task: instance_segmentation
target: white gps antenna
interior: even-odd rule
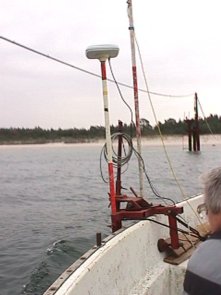
[[[119,52],[119,47],[115,45],[109,44],[105,44],[107,45],[99,45],[89,46],[86,50],[86,54],[87,58],[92,59],[99,59],[101,62],[101,60],[105,60],[109,58],[113,58],[117,56]]]

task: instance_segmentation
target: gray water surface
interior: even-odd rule
[[[110,234],[110,210],[108,206],[108,186],[101,180],[100,173],[99,160],[101,147],[90,145],[49,145],[31,146],[6,146],[0,147],[0,165],[1,169],[0,182],[0,266],[0,295],[42,294],[64,269],[74,262],[80,255],[94,245],[96,232],[101,232],[104,236]],[[201,192],[201,184],[198,177],[210,169],[220,165],[221,155],[221,146],[215,146],[207,145],[202,147],[202,152],[194,154],[183,150],[181,146],[169,146],[167,149],[177,176],[184,191],[188,195],[193,195]],[[176,201],[181,201],[183,197],[173,178],[163,151],[161,147],[146,147],[142,149],[148,175],[160,195],[171,198]],[[137,176],[137,159],[133,156],[127,170],[123,175],[123,187],[127,188],[131,186],[138,192],[139,188]],[[145,182],[145,194],[154,197],[147,182]],[[102,166],[106,177],[105,162]]]

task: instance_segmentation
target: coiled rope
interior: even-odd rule
[[[128,163],[133,153],[133,145],[132,138],[125,133],[119,132],[118,132],[111,135],[112,147],[112,153],[113,151],[112,157],[113,165],[114,167],[118,167],[119,165],[122,167]],[[122,145],[124,153],[123,154],[120,158],[115,148],[114,147],[114,143],[121,137],[122,139]],[[104,155],[106,162],[107,160],[107,146],[105,143],[104,148]],[[126,147],[127,144],[127,149]]]

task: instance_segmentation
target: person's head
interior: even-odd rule
[[[212,232],[216,231],[221,230],[221,167],[212,170],[205,176],[203,177],[204,187],[204,193],[205,203],[208,213],[208,218]]]

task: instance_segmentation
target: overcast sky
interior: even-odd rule
[[[220,1],[212,0],[133,0],[135,29],[142,54],[150,90],[156,92],[175,95],[182,95],[197,92],[206,115],[213,113],[221,114],[221,33]],[[117,80],[132,85],[131,71],[130,46],[126,0],[18,0],[0,0],[0,35],[6,37],[82,68],[100,74],[100,66],[98,61],[85,58],[85,50],[89,45],[110,43],[117,44],[120,48],[119,56],[111,61]],[[24,50],[0,39],[0,127],[30,127],[55,128],[88,127],[92,125],[104,125],[101,80]],[[193,96],[186,98],[168,98],[156,96],[152,96],[153,103],[157,114],[158,120],[162,121],[171,117],[178,119],[193,113]],[[121,100],[114,84],[109,84],[109,94],[111,118],[111,123],[117,124],[118,118],[129,124],[130,113]],[[153,117],[147,95],[140,92],[140,116],[149,120],[154,125]],[[122,87],[125,100],[133,107],[133,91]],[[139,81],[139,88],[145,88],[137,57]]]

